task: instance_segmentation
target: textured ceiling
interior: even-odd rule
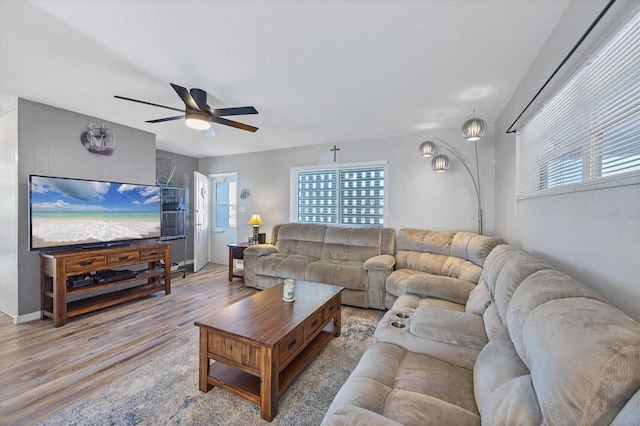
[[[476,115],[494,123],[568,5],[568,0],[290,1],[62,1],[1,1],[0,6],[0,94],[2,103],[16,96],[156,133],[157,148],[198,158],[322,143],[333,143],[456,128],[476,110]],[[168,110],[114,99],[119,95],[179,108],[184,106],[168,83],[207,90],[211,107],[255,106],[260,115],[230,117],[261,128],[254,134],[214,123],[215,136],[206,137],[201,132],[187,128],[182,120],[149,125],[143,121],[177,115]]]

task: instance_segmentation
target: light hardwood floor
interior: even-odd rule
[[[193,321],[257,292],[237,279],[229,283],[227,266],[209,264],[199,272],[189,274],[184,279],[177,273],[172,277],[172,294],[154,296],[105,309],[69,320],[65,326],[54,328],[50,320],[38,321],[14,325],[10,317],[0,313],[0,424],[23,425],[35,423],[86,397],[137,368],[184,344],[198,334]],[[342,306],[342,314],[379,321],[384,312],[371,309],[362,309]]]

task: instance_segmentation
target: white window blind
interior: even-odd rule
[[[339,224],[354,226],[369,226],[380,227],[384,226],[385,216],[386,165],[375,165],[359,166],[347,165],[323,169],[315,169],[297,170],[292,173],[292,178],[295,182],[296,192],[291,204],[296,207],[293,215],[299,223],[314,223]]]
[[[517,144],[517,160],[518,198],[582,189],[624,177],[640,176],[640,47],[640,13],[636,13],[632,19],[581,66],[554,96],[527,123],[518,133]]]

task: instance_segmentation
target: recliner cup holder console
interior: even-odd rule
[[[404,312],[399,312],[394,315],[399,318],[406,319],[410,317],[410,315]]]
[[[399,321],[393,321],[390,323],[392,327],[399,328],[405,328],[406,326],[407,325],[403,322]]]

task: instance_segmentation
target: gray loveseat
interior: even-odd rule
[[[460,311],[447,307],[416,304],[408,300],[412,294],[401,295],[378,325],[373,343],[336,396],[323,421],[324,425],[471,424],[550,424],[567,425],[640,424],[640,324],[608,304],[586,287],[525,252],[506,245],[500,245],[491,252],[485,261],[481,278],[466,304],[471,309]]]
[[[316,224],[289,223],[275,226],[271,233],[269,244],[262,244],[248,247],[244,252],[244,277],[245,285],[261,289],[268,288],[287,278],[331,284],[343,286],[342,299],[343,304],[366,308],[384,309],[385,283],[394,266],[395,232],[392,228],[370,228],[333,226]]]

